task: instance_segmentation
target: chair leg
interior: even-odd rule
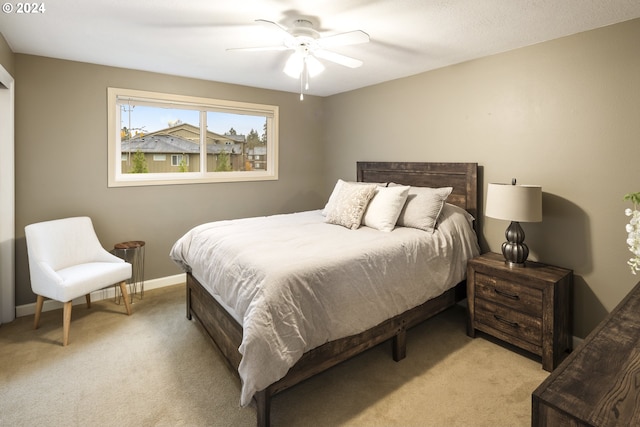
[[[128,294],[126,286],[126,281],[122,281],[119,285],[121,290],[122,298],[124,301],[126,310],[128,315],[132,314],[131,313],[131,308],[130,303],[128,299]]]
[[[37,298],[35,312],[34,325],[34,329],[37,329],[39,326],[39,322],[43,306],[44,298],[43,296],[37,294]]]
[[[64,302],[63,313],[63,346],[67,346],[69,337],[69,333],[71,317],[72,307],[72,301]]]
[[[86,297],[86,300],[87,308],[91,309],[91,298],[90,294],[86,294],[85,299]]]

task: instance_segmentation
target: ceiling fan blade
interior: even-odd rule
[[[283,31],[288,35],[290,35],[290,34],[287,28],[280,24],[276,22],[263,19],[256,19],[255,22],[259,22],[257,23],[272,25]]]
[[[241,48],[229,48],[225,50],[229,51],[282,51],[291,49],[284,44],[280,45],[264,46],[249,47]],[[263,19],[258,19],[254,21],[256,22],[274,26],[285,33],[287,37],[291,37],[291,35],[288,31],[287,28],[278,23],[271,21]]]
[[[244,51],[248,52],[257,51],[279,51],[288,50],[289,48],[283,45],[277,45],[273,46],[254,47],[234,48],[227,48],[226,51]]]
[[[316,56],[323,59],[351,68],[357,68],[363,65],[363,61],[353,58],[334,52],[322,49],[317,49],[312,53]]]
[[[323,37],[318,40],[319,45],[324,48],[358,44],[367,43],[371,40],[368,34],[360,30],[352,31],[338,34],[331,36]]]

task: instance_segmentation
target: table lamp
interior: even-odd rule
[[[524,242],[525,234],[519,222],[542,222],[542,193],[541,186],[529,185],[516,185],[516,180],[512,179],[512,184],[489,183],[488,187],[486,205],[486,216],[498,219],[512,221],[504,233],[507,241],[502,244],[502,251],[506,264],[510,267],[523,267],[530,251]]]

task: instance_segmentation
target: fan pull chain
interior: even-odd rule
[[[303,91],[303,79],[301,74],[300,79],[300,101],[302,101],[304,100]]]
[[[300,75],[300,101],[304,101],[303,91],[309,89],[309,73],[307,64],[306,60],[306,56],[302,61],[303,65],[302,71]]]
[[[304,67],[305,85],[305,90],[308,90],[309,88],[309,81],[310,77],[309,72],[307,61],[307,57],[305,57],[304,62]]]

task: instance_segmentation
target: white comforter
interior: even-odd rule
[[[232,309],[244,328],[243,339],[239,351],[242,357],[238,372],[242,381],[241,405],[248,405],[254,393],[281,379],[304,353],[329,341],[361,332],[443,293],[465,277],[466,261],[479,253],[476,236],[467,219],[448,205],[443,211],[437,230],[432,234],[416,229],[399,227],[387,233],[363,226],[356,231],[325,223],[320,210],[292,214],[214,222],[195,227],[176,242],[170,253],[172,259],[196,277],[214,296]]]

